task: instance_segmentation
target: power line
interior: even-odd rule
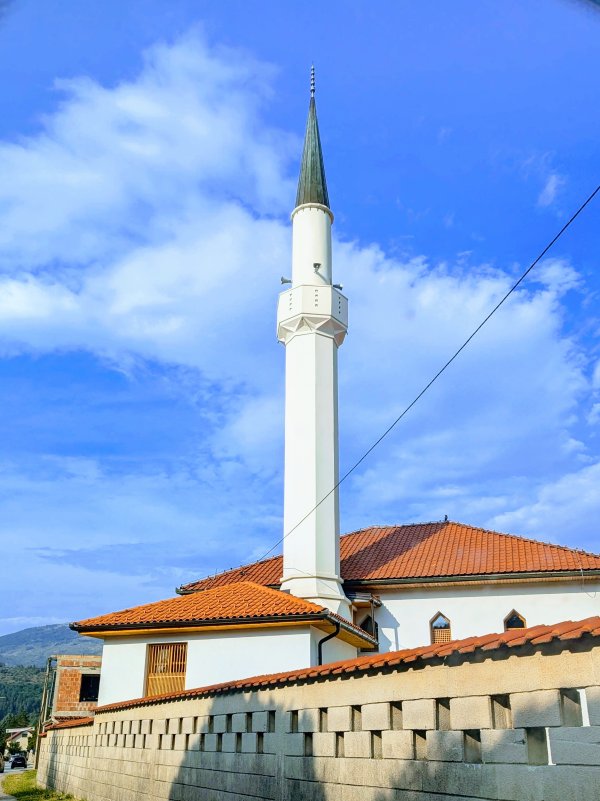
[[[554,237],[539,254],[526,270],[463,343],[438,371],[432,378],[379,437],[338,481],[334,486],[307,514],[286,533],[257,561],[262,561],[318,509],[363,462],[392,431],[396,426],[451,365],[479,332],[519,286],[539,262],[553,246],[600,191],[600,184],[595,189],[579,207]]]

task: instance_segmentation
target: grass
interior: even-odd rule
[[[48,790],[43,789],[36,786],[36,770],[28,770],[22,773],[14,774],[6,777],[2,785],[4,792],[14,796],[19,801],[67,801],[67,799],[73,799],[73,796]]]

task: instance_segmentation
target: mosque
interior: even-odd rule
[[[99,695],[100,705],[231,681],[248,676],[274,673],[353,658],[363,653],[383,652],[488,633],[598,615],[600,596],[600,557],[581,551],[446,520],[398,526],[378,525],[340,536],[338,478],[337,357],[348,327],[348,301],[333,277],[331,239],[332,218],[316,111],[313,73],[309,109],[295,208],[293,212],[292,275],[279,297],[277,316],[278,339],[285,346],[285,470],[283,554],[181,586],[172,598],[76,622],[70,627],[81,634],[103,639],[103,656]]]

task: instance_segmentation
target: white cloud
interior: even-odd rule
[[[560,191],[566,182],[564,178],[557,173],[551,173],[546,179],[543,187],[538,196],[537,202],[540,207],[548,207],[554,204]]]
[[[521,506],[491,519],[491,524],[494,528],[538,536],[540,532],[544,532],[544,538],[559,543],[564,543],[564,530],[571,531],[580,546],[594,552],[600,552],[600,538],[598,534],[598,521],[600,517],[600,461],[583,469],[562,476],[557,480],[540,486],[529,501]]]

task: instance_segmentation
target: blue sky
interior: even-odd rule
[[[350,333],[340,353],[341,470],[349,467],[423,386],[600,181],[599,12],[584,2],[344,2],[309,4],[137,0],[96,2],[12,0],[0,20],[0,171],[0,502],[1,576],[5,597],[19,598],[0,625],[0,632],[86,616],[168,596],[182,582],[259,557],[281,536],[284,353],[274,336],[279,276],[289,272],[291,212],[306,113],[310,62],[317,66],[317,101],[335,229],[335,274],[350,299]],[[600,313],[599,200],[595,201],[457,363],[342,488],[342,528],[449,518],[595,551],[600,551]]]

